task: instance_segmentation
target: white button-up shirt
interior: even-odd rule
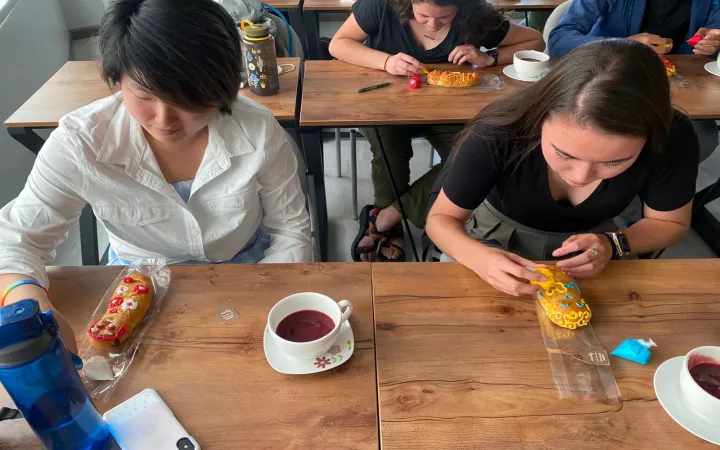
[[[291,142],[269,110],[242,96],[238,97],[231,116],[217,115],[209,126],[208,145],[192,186],[191,196],[186,204],[164,177],[137,121],[131,117],[119,93],[91,104],[64,116],[40,152],[23,191],[0,211],[0,273],[18,273],[30,276],[47,286],[45,265],[54,259],[56,247],[66,239],[71,228],[78,220],[84,206],[89,203],[98,219],[107,229],[112,247],[120,258],[133,260],[141,258],[163,258],[172,263],[190,260],[217,262],[229,260],[243,248],[260,226],[271,236],[271,245],[261,262],[300,262],[312,260],[310,222],[297,172],[298,165]]]

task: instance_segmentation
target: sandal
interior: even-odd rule
[[[365,205],[361,211],[359,217],[359,231],[351,246],[351,253],[353,261],[362,263],[361,254],[368,254],[371,262],[377,250],[377,245],[378,241],[384,238],[384,234],[377,230],[376,223],[380,209],[373,206],[375,205]],[[364,237],[369,237],[373,239],[373,244],[370,246],[358,247]]]
[[[376,226],[377,219],[380,209],[370,205],[366,205],[362,210],[359,216],[359,230],[357,235],[352,244],[351,253],[353,261],[358,262],[362,262],[362,255],[368,255],[368,261],[378,260],[383,261],[404,261],[404,251],[402,247],[402,242],[403,230],[400,224],[387,231],[383,232],[379,231]],[[398,259],[391,259],[386,257],[382,252],[382,248],[391,248],[393,252],[393,256],[398,255]],[[372,245],[360,246],[360,242],[366,237],[372,238]]]
[[[402,224],[398,224],[391,229],[385,232],[385,236],[380,242],[377,247],[376,254],[377,259],[382,262],[400,262],[405,261],[404,242],[404,233]],[[387,257],[382,251],[384,249],[390,249],[392,256],[392,258]]]

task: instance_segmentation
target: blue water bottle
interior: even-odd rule
[[[46,449],[69,450],[96,450],[105,449],[109,438],[109,433],[106,425],[92,403],[67,350],[58,335],[58,325],[51,312],[40,313],[38,301],[28,299],[0,308],[0,381]]]

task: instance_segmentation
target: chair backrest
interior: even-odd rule
[[[278,38],[283,46],[290,49],[289,42],[292,42],[292,54],[286,56],[297,57],[304,59],[304,54],[301,41],[298,35],[292,27],[285,24],[283,19],[273,14],[269,15],[274,23],[275,23],[278,30]],[[278,58],[282,55],[278,54]]]
[[[549,38],[551,31],[555,28],[570,6],[573,0],[568,0],[556,7],[546,21],[545,26],[543,32],[543,37],[545,41],[546,45],[545,53],[549,53]]]

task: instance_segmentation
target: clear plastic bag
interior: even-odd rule
[[[504,78],[496,75],[490,74],[481,75],[478,83],[474,87],[479,89],[486,90],[503,90],[505,86],[504,85]]]
[[[149,276],[152,280],[154,291],[154,295],[151,305],[142,321],[132,332],[129,338],[117,346],[104,350],[92,346],[87,337],[80,345],[80,356],[83,360],[84,368],[81,372],[83,382],[93,398],[100,400],[109,395],[127,372],[133,361],[136,353],[148,327],[159,313],[170,284],[170,270],[166,265],[164,260],[140,260],[123,270],[107,289],[88,323],[88,327],[102,317],[107,311],[109,302],[114,295],[116,286],[127,276],[134,273],[139,273]],[[103,358],[109,365],[111,375],[102,380],[89,374],[90,366],[99,367],[106,367]]]
[[[577,398],[585,400],[590,399],[599,400],[609,404],[618,402],[621,395],[610,366],[610,361],[607,351],[599,344],[590,324],[572,330],[560,327],[552,323],[538,300],[536,305],[539,322],[554,378],[561,398]]]

